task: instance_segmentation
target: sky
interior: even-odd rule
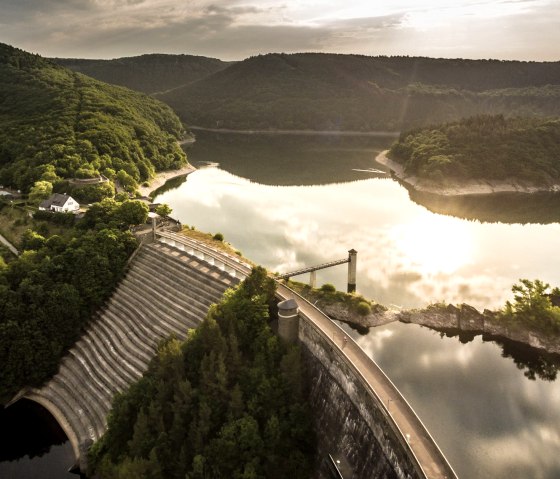
[[[489,58],[519,60],[560,61],[560,0],[226,0],[0,0],[0,41],[47,57],[114,58],[151,53],[180,53],[209,56],[227,60],[240,60],[253,55],[271,52],[300,52],[305,51],[361,54],[366,55],[401,55],[455,58]]]

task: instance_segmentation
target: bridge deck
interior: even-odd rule
[[[348,263],[350,259],[346,258],[345,259],[337,260],[326,263],[319,265],[305,268],[291,272],[277,275],[276,278],[281,279],[288,279],[291,277],[324,269],[341,264]]]

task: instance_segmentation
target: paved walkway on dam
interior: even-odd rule
[[[299,306],[300,314],[313,324],[337,347],[352,365],[358,374],[365,381],[388,413],[400,435],[407,444],[410,454],[415,458],[424,477],[432,479],[452,479],[457,477],[453,470],[429,433],[411,407],[395,386],[379,367],[342,329],[320,310],[282,283],[277,283],[277,294],[283,299],[295,299]],[[174,233],[162,233],[167,240],[177,243],[181,243],[221,262],[231,268],[236,269],[243,277],[249,273],[250,267],[239,259],[184,236]]]

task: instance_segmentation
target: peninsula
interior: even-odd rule
[[[535,118],[505,118],[501,115],[472,117],[456,122],[404,132],[390,149],[379,154],[376,161],[389,167],[397,178],[407,186],[417,191],[445,196],[472,195],[483,195],[495,193],[560,192],[560,159],[557,140],[560,134],[560,123],[559,119]]]

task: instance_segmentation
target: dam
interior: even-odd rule
[[[250,266],[235,256],[217,250],[183,235],[169,231],[158,231],[156,241],[141,246],[131,263],[127,274],[103,309],[84,334],[63,360],[58,373],[41,388],[24,390],[15,399],[28,398],[44,406],[60,424],[70,440],[80,468],[87,468],[87,449],[105,433],[112,398],[139,378],[147,368],[160,340],[172,334],[182,338],[202,321],[212,303],[219,301],[226,289],[239,283],[250,271]],[[315,477],[329,477],[327,457],[342,457],[351,471],[346,477],[362,478],[454,478],[455,473],[412,409],[391,382],[367,355],[330,319],[283,284],[278,283],[277,296],[280,301],[296,305],[288,329],[291,338],[301,343],[307,365],[312,407],[317,413],[314,419],[318,433],[319,458]],[[279,317],[279,330],[284,330],[283,319]]]

